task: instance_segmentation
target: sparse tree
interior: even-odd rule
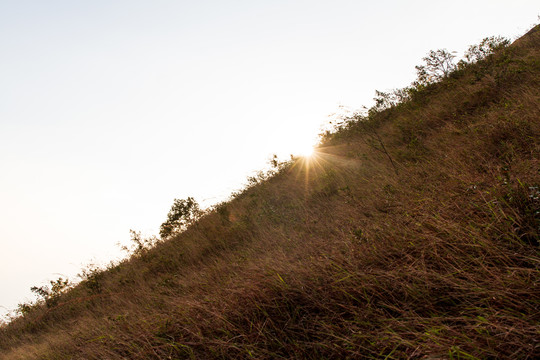
[[[392,157],[388,151],[385,145],[383,140],[378,131],[378,125],[373,121],[369,118],[373,116],[373,108],[371,108],[366,116],[365,113],[358,112],[351,117],[348,121],[353,121],[358,127],[366,136],[362,138],[365,143],[372,148],[382,153],[387,157],[393,168],[396,174],[399,175],[399,171],[397,166]]]
[[[425,64],[416,66],[417,75],[418,77],[417,82],[421,85],[427,85],[441,80],[449,76],[450,73],[458,68],[454,62],[455,55],[445,49],[440,49],[438,50],[431,50],[426,57],[423,58]]]
[[[198,204],[191,196],[186,199],[175,199],[171,208],[168,214],[167,220],[160,226],[160,235],[162,239],[179,232],[183,231],[191,224],[200,218],[203,213]]]

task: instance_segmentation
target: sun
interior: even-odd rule
[[[299,136],[294,139],[294,142],[291,147],[291,154],[298,157],[303,157],[308,158],[313,156],[315,149],[315,145],[316,141],[309,137],[303,137]]]
[[[315,135],[308,134],[307,135],[305,131],[301,132],[300,131],[291,134],[286,138],[282,139],[278,144],[280,147],[280,151],[277,152],[279,156],[298,158],[309,158],[313,157],[316,152],[316,148],[318,143],[318,137]]]
[[[315,150],[313,145],[311,144],[307,144],[309,145],[302,146],[297,149],[297,155],[303,157],[309,157],[313,156]]]
[[[293,155],[301,157],[308,158],[313,157],[317,141],[314,137],[307,136],[303,137],[298,136],[295,140],[293,148]]]

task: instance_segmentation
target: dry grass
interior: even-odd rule
[[[0,359],[43,359],[314,358],[536,358],[540,356],[539,252],[538,243],[540,220],[540,39],[538,28],[503,52],[421,92],[409,102],[378,114],[378,132],[400,172],[397,176],[386,154],[375,150],[355,124],[326,140],[312,160],[298,160],[274,177],[253,186],[175,238],[106,271],[62,295],[55,307],[40,307],[0,329]]]

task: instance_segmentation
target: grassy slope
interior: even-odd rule
[[[87,280],[61,297],[56,306],[40,307],[0,330],[0,359],[84,359],[251,358],[336,358],[471,357],[532,358],[540,355],[538,243],[540,200],[540,31],[538,27],[504,51],[416,94],[411,101],[378,114],[372,121],[399,170],[398,176],[384,153],[376,150],[357,124],[351,124],[326,140],[314,160],[299,160],[275,176],[252,187],[175,238]]]

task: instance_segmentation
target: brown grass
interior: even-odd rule
[[[523,359],[540,357],[539,253],[540,201],[540,34],[538,27],[524,38],[487,60],[471,66],[416,95],[411,101],[377,114],[378,132],[400,171],[397,176],[385,153],[375,151],[355,124],[328,138],[313,159],[299,159],[275,176],[246,190],[177,237],[108,270],[62,295],[55,307],[39,306],[0,330],[0,359],[43,359],[314,358],[496,358]]]

